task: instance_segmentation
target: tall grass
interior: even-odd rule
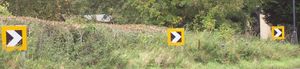
[[[261,40],[255,37],[248,37],[246,38],[241,35],[228,36],[224,36],[222,32],[186,32],[186,42],[184,46],[173,47],[166,44],[166,33],[140,33],[117,30],[105,27],[100,24],[83,24],[73,25],[65,24],[39,23],[29,22],[25,23],[14,20],[7,20],[0,26],[9,25],[27,25],[29,28],[28,44],[29,48],[26,56],[27,60],[23,61],[18,60],[20,57],[20,52],[8,53],[1,51],[0,54],[0,68],[38,68],[36,69],[44,68],[76,68],[74,69],[83,68],[127,68],[131,69],[150,68],[186,68],[190,69],[207,68],[231,68],[250,68],[248,69],[257,68],[288,68],[298,66],[295,62],[299,61],[300,50],[297,46],[291,45],[288,43],[283,43],[266,40]],[[295,64],[289,65],[284,65],[290,63],[290,62]],[[296,58],[293,63],[293,59]],[[281,65],[281,61],[283,61]]]

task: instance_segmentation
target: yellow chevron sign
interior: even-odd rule
[[[170,46],[180,46],[184,45],[185,40],[184,37],[184,28],[169,28],[168,30],[167,28],[167,33],[168,39],[167,39],[169,47]]]
[[[3,26],[2,28],[1,26],[2,42],[2,49],[7,51],[8,52],[14,51],[17,50],[22,51],[26,51],[27,49],[27,26]]]
[[[285,27],[283,26],[272,26],[272,39],[275,40],[284,40],[285,38]]]

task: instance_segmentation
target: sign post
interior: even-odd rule
[[[296,19],[296,13],[295,4],[295,0],[293,0],[293,30],[292,34],[291,43],[296,44],[298,44],[298,37],[297,32]]]

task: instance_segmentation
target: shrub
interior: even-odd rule
[[[8,11],[7,7],[3,6],[0,5],[0,15],[3,16],[11,16],[12,14]]]

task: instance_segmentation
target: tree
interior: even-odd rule
[[[33,0],[5,0],[5,2],[9,3],[8,8],[14,15],[19,16],[26,16],[37,17],[42,19],[55,20],[60,20],[59,16],[62,14],[75,15],[96,14],[103,13],[108,14],[112,14],[118,23],[139,23],[159,25],[171,27],[177,27],[178,23],[182,23],[186,24],[185,28],[186,27],[192,30],[203,30],[208,29],[212,31],[215,29],[218,29],[219,26],[223,24],[229,24],[233,27],[239,29],[239,28],[244,30],[251,25],[252,18],[251,13],[255,12],[255,11],[261,3],[261,0],[220,0],[216,1],[206,0],[53,0],[49,1]]]

